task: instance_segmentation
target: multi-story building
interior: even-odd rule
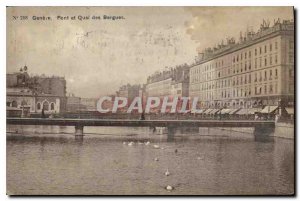
[[[135,97],[139,97],[141,96],[140,92],[141,94],[141,89],[142,89],[140,85],[132,85],[129,84],[121,86],[117,92],[116,93],[117,96],[122,97],[126,97],[128,100],[127,106],[129,106],[131,102],[132,102]]]
[[[147,83],[146,90],[146,92],[147,96],[160,97],[166,96],[170,96],[171,94],[172,78],[170,77],[163,80],[152,82]]]
[[[186,97],[188,97],[189,91],[189,80],[182,80],[178,81],[173,81],[171,85],[171,96]]]
[[[43,107],[44,109],[45,114],[57,114],[61,113],[61,97],[49,94],[44,94],[36,93],[31,89],[27,87],[17,87],[13,88],[7,88],[6,106],[11,109],[21,109],[23,113],[24,116],[28,116],[30,114],[41,114]]]
[[[38,93],[51,94],[56,96],[65,97],[66,95],[66,81],[64,77],[54,76],[47,76],[43,75],[39,76],[30,76],[27,72],[27,66],[22,67],[19,72],[7,74],[6,79],[7,88],[20,87],[31,87],[31,88],[35,87],[35,91],[40,92]]]
[[[66,111],[69,112],[79,112],[77,111],[85,110],[86,108],[85,106],[81,104],[81,97],[78,97],[73,94],[69,94],[71,95],[67,96],[66,107]]]
[[[85,107],[87,111],[96,111],[97,107],[96,109],[97,105],[97,100],[99,99],[93,98],[81,98],[81,104]]]
[[[15,73],[7,74],[6,80],[7,88],[7,107],[20,108],[27,113],[41,113],[43,107],[45,114],[56,114],[64,112],[66,108],[66,82],[63,77],[59,77],[31,76],[27,73],[27,66],[25,66],[19,70],[21,71]]]
[[[99,99],[93,98],[82,98],[74,95],[74,94],[70,94],[67,96],[66,111],[69,112],[76,112],[83,111],[87,112],[90,111],[90,112],[98,110],[97,109],[97,100]]]
[[[60,97],[66,96],[66,81],[64,77],[56,76],[47,76],[41,75],[43,76],[34,76],[33,79],[36,79],[38,84],[39,84],[39,90],[43,92],[43,93],[56,95],[57,96],[62,96]]]
[[[161,72],[158,72],[153,75],[148,77],[146,86],[145,90],[146,94],[146,96],[161,97],[169,96],[174,97],[174,96],[183,97],[187,97],[189,92],[189,69],[188,65],[184,64],[186,65],[179,66],[170,70]]]
[[[178,105],[177,103],[177,110],[180,110],[181,106],[181,101],[182,101],[181,97],[188,97],[189,89],[189,66],[186,64],[184,64],[163,72],[157,72],[154,74],[148,77],[147,82],[145,89],[145,97],[159,97],[161,100],[160,104],[162,104],[162,100],[164,97],[168,97],[170,102],[170,100],[174,97],[178,97],[179,103]],[[152,110],[157,112],[155,108]]]
[[[28,85],[30,78],[29,73],[28,75],[27,70],[25,71],[24,72],[22,68],[20,71],[20,72],[6,74],[6,87],[9,88],[24,86],[25,87],[27,82],[27,86]],[[26,65],[24,68],[27,69]]]
[[[200,105],[205,108],[222,108],[226,107],[237,108],[247,108],[259,106],[274,105],[281,105],[285,106],[294,104],[294,22],[285,20],[281,23],[278,19],[271,28],[268,23],[264,22],[261,26],[260,30],[256,33],[247,31],[246,36],[242,36],[237,44],[233,38],[227,40],[227,45],[222,44],[212,49],[208,48],[202,53],[199,61],[190,68],[190,86],[189,91],[190,97],[199,97]]]

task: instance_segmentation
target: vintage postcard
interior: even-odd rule
[[[294,111],[295,105],[295,24],[294,7],[37,7],[7,6],[7,33],[6,100],[6,141],[7,156],[6,173],[7,195],[295,195],[295,183]]]

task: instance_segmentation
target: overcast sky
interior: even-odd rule
[[[97,97],[107,94],[113,94],[121,85],[129,83],[134,84],[145,83],[147,76],[159,70],[163,70],[166,66],[170,67],[181,64],[193,62],[197,52],[207,47],[213,46],[230,36],[238,37],[241,31],[245,32],[247,28],[257,31],[263,19],[269,20],[273,25],[273,19],[293,19],[293,7],[287,7],[168,7],[42,7],[9,7],[7,11],[7,72],[9,73],[17,71],[26,64],[30,74],[40,74],[65,76],[67,83],[67,92],[83,97]],[[64,16],[98,16],[107,15],[124,16],[124,20],[56,20],[57,15]],[[53,19],[49,21],[33,21],[31,16],[49,16]],[[28,16],[29,20],[13,20],[13,16]]]

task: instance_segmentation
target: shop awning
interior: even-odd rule
[[[219,110],[220,109],[214,109],[208,114],[216,114]]]
[[[257,112],[259,112],[263,109],[259,108],[243,108],[241,109],[234,114],[242,115],[251,114],[252,114],[252,115],[256,113]]]
[[[292,107],[288,108],[285,108],[285,110],[286,110],[288,114],[293,115],[294,115],[294,108],[290,108]]]
[[[252,114],[252,115],[256,113],[257,112],[263,111],[262,110],[262,108],[250,108],[248,112],[248,114]]]
[[[215,109],[211,109],[211,111],[207,114],[214,114]]]
[[[201,114],[206,110],[202,109],[197,109],[199,110],[191,110],[191,113],[194,114]]]
[[[277,106],[265,106],[265,108],[259,113],[270,114],[268,113],[272,113],[279,107]]]
[[[208,114],[214,109],[209,109],[205,110],[206,111],[202,114]]]
[[[235,109],[231,109],[229,113],[231,115],[232,114],[236,114],[240,109],[241,108],[237,108]]]
[[[239,110],[236,114],[238,115],[242,115],[249,114],[249,109],[248,109],[243,108]]]
[[[222,109],[221,112],[221,114],[228,114],[230,111],[230,109]]]

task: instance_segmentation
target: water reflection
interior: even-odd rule
[[[153,134],[152,130],[148,128],[86,128],[84,138],[74,138],[74,127],[64,127],[38,126],[34,127],[22,126],[8,128],[7,139],[7,188],[9,193],[14,194],[132,194],[242,194],[291,194],[294,190],[294,144],[292,140],[267,137],[263,141],[248,133],[238,133],[231,130],[226,130],[201,128],[198,132],[193,131],[173,130],[173,135],[161,133]],[[175,186],[175,190],[171,192],[164,190],[167,185]],[[171,172],[170,176],[163,175],[167,169]],[[134,146],[127,146],[130,141],[134,142]],[[144,143],[150,141],[149,146]],[[153,146],[158,144],[159,148]]]

